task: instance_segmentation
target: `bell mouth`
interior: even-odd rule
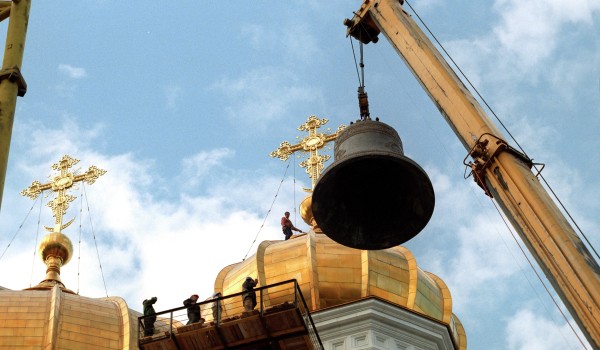
[[[355,154],[351,157],[334,162],[321,176],[313,192],[312,209],[316,222],[326,235],[340,244],[357,249],[372,250],[385,249],[404,243],[418,234],[426,225],[432,216],[435,204],[435,197],[432,184],[424,170],[416,163],[404,155],[365,152],[363,155]]]

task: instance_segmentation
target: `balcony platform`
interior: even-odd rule
[[[157,322],[169,327],[157,327],[161,330],[152,336],[143,337],[139,338],[139,348],[143,350],[209,350],[232,349],[282,349],[286,350],[321,349],[320,340],[315,343],[314,328],[307,324],[307,311],[301,307],[303,303],[285,302],[274,306],[249,312],[242,312],[238,315],[222,319],[221,322],[201,322],[187,325],[177,322],[169,322],[168,318]]]

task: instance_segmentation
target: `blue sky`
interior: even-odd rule
[[[329,119],[327,126],[333,130],[358,118],[357,92],[358,82],[351,47],[342,22],[361,6],[359,1],[221,2],[213,5],[195,1],[115,3],[101,0],[65,3],[33,2],[22,70],[29,87],[26,96],[18,100],[0,222],[0,250],[10,246],[0,261],[0,285],[13,289],[24,289],[44,278],[44,266],[34,257],[39,205],[25,218],[34,202],[18,194],[34,180],[46,181],[51,166],[66,153],[79,159],[82,172],[93,164],[109,172],[86,190],[91,214],[84,203],[82,222],[64,231],[81,251],[80,276],[76,257],[61,270],[64,284],[86,296],[99,297],[106,295],[89,222],[91,217],[108,294],[123,296],[132,308],[141,310],[141,300],[157,295],[157,309],[175,308],[191,293],[209,296],[220,268],[241,260],[263,240],[281,239],[279,216],[288,209],[300,229],[309,229],[294,213],[310,181],[295,158],[267,217],[287,164],[267,156],[283,141],[295,142],[301,132],[295,129],[311,115]],[[473,1],[413,0],[412,4],[532,159],[547,164],[543,173],[596,248],[600,243],[598,234],[600,141],[600,1],[517,0]],[[443,278],[453,295],[453,309],[465,326],[470,349],[582,349],[537,279],[492,204],[471,179],[463,180],[465,150],[408,69],[383,37],[378,44],[365,46],[365,76],[372,115],[393,126],[402,138],[405,152],[428,172],[436,193],[436,209],[426,230],[405,245],[413,252],[420,267]],[[53,224],[49,208],[41,208],[41,225]],[[72,204],[67,219],[80,213],[80,198]],[[0,32],[4,38],[7,24],[2,23]]]

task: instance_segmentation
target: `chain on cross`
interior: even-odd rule
[[[59,232],[67,227],[73,222],[74,218],[65,224],[62,223],[70,202],[72,202],[76,197],[66,193],[76,182],[85,182],[91,185],[101,176],[105,174],[106,170],[99,169],[95,166],[91,166],[85,173],[76,176],[74,172],[68,172],[68,169],[80,161],[65,154],[59,162],[52,165],[52,169],[60,172],[58,175],[54,176],[51,182],[43,184],[36,180],[27,188],[19,193],[32,199],[36,199],[43,191],[50,189],[56,193],[56,197],[46,205],[52,209],[55,220],[55,225],[53,229],[46,226],[47,231]]]
[[[330,155],[319,155],[318,150],[326,146],[327,143],[336,139],[338,135],[345,127],[344,125],[339,126],[336,132],[331,134],[317,133],[317,129],[329,121],[324,118],[320,119],[311,114],[306,122],[297,129],[301,131],[306,131],[310,134],[305,137],[297,144],[293,145],[286,141],[282,142],[279,148],[268,155],[274,158],[278,158],[285,162],[294,152],[301,151],[309,153],[309,158],[303,161],[299,165],[305,169],[312,181],[312,189],[315,186],[319,176],[323,172],[325,162],[330,159]]]

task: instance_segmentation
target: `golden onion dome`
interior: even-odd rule
[[[53,288],[45,289],[14,291],[0,288],[0,311],[0,324],[2,324],[2,335],[0,339],[0,348],[16,348],[25,347],[33,349],[130,349],[137,348],[137,318],[142,314],[128,308],[126,302],[120,297],[97,298],[89,298],[70,293],[64,290],[59,284],[55,284]]]
[[[404,247],[400,246],[382,250],[359,250],[340,245],[322,233],[311,218],[310,196],[302,202],[300,211],[305,221],[313,224],[313,229],[307,234],[297,235],[286,241],[264,241],[259,245],[256,254],[241,262],[227,266],[221,270],[215,281],[214,290],[225,295],[238,293],[242,284],[247,276],[258,278],[260,287],[291,279],[296,279],[310,311],[314,311],[370,297],[378,298],[413,312],[438,321],[446,325],[460,349],[466,349],[466,335],[463,327],[458,318],[452,312],[452,297],[446,284],[434,274],[420,269],[412,253]]]
[[[313,196],[309,195],[308,196],[304,198],[300,204],[299,209],[300,214],[302,218],[305,223],[312,227],[317,227],[315,219],[314,221],[314,216],[312,210],[312,197]]]

